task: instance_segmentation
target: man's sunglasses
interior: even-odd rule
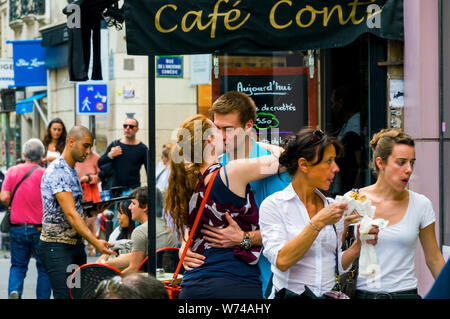
[[[123,128],[125,129],[128,128],[133,129],[137,126],[135,125],[127,124],[123,124]]]

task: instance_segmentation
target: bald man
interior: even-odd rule
[[[75,126],[69,132],[66,140],[66,144],[62,155],[51,163],[46,170],[42,178],[41,187],[43,210],[42,231],[39,246],[39,256],[50,278],[54,299],[70,299],[70,293],[69,288],[71,284],[70,279],[71,275],[74,270],[87,262],[84,240],[89,241],[101,254],[113,254],[113,251],[108,248],[113,245],[103,240],[99,240],[91,232],[85,223],[82,205],[82,190],[77,173],[74,167],[76,162],[82,162],[86,159],[93,144],[92,134],[85,126]],[[74,285],[78,282],[74,280]]]

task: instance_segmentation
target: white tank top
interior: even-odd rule
[[[56,157],[56,158],[60,156],[61,155],[60,152],[54,151],[52,151],[48,150],[47,153],[47,158],[50,157]]]

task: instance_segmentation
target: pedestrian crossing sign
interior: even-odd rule
[[[76,89],[77,97],[76,99],[77,103],[77,113],[83,115],[93,115],[104,114],[108,113],[108,88],[107,83],[97,83],[99,82],[91,83],[87,82],[85,83],[77,83],[77,91]]]

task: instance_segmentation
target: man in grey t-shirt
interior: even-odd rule
[[[177,243],[174,234],[161,218],[156,218],[156,250],[166,247],[176,247]],[[137,227],[133,232],[131,238],[133,243],[132,248],[132,252],[138,252],[145,251],[145,256],[149,255],[148,254],[148,221]]]
[[[105,263],[119,269],[125,268],[122,272],[123,274],[137,272],[140,265],[147,255],[148,251],[148,204],[147,187],[140,187],[133,190],[130,195],[133,198],[129,207],[132,213],[132,219],[142,224],[136,228],[131,235],[132,245],[132,250],[129,254],[122,255],[117,258],[109,260]],[[167,247],[176,247],[176,240],[174,234],[161,218],[156,218],[156,249]]]

